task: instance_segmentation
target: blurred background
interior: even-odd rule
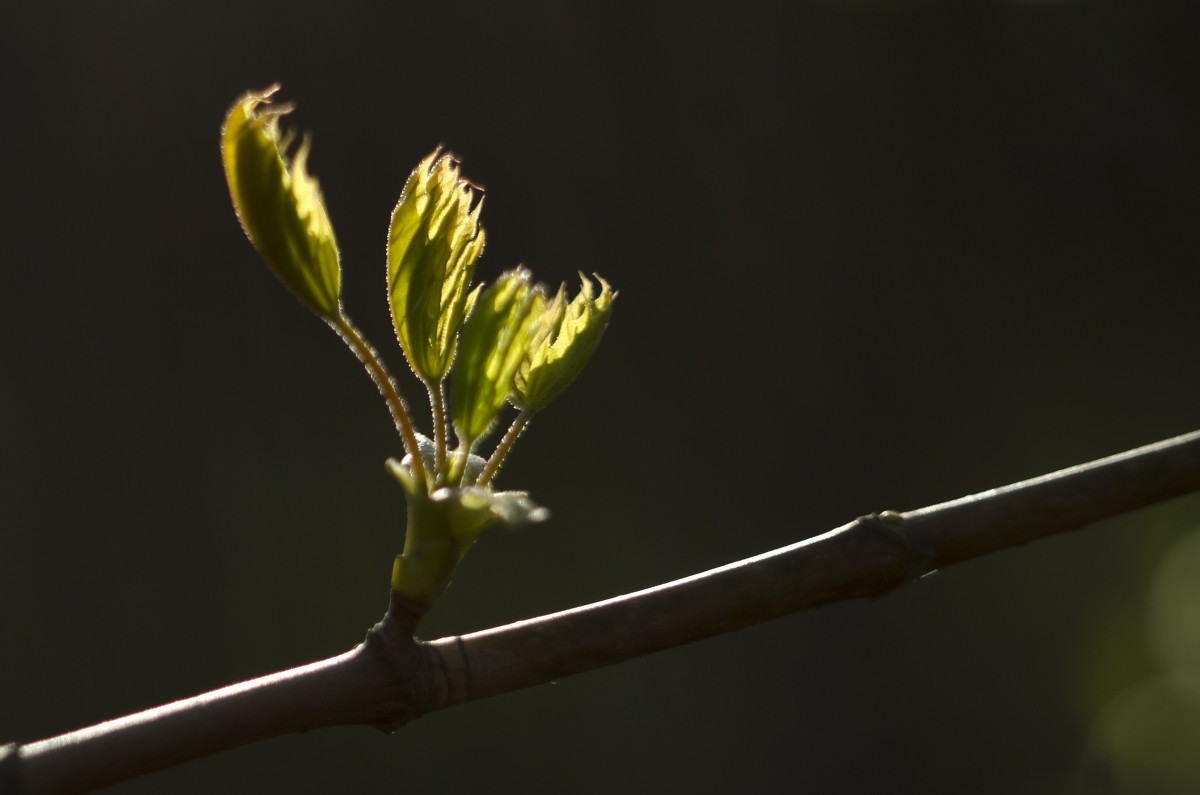
[[[349,649],[384,612],[392,558],[402,544],[404,500],[382,463],[402,451],[382,402],[355,359],[274,280],[237,227],[224,182],[217,141],[226,108],[245,91],[278,81],[298,107],[288,126],[314,134],[310,169],[321,181],[342,250],[346,309],[391,362],[414,406],[424,402],[393,340],[383,292],[388,216],[412,167],[441,142],[462,157],[465,176],[487,188],[482,279],[523,262],[548,283],[598,271],[621,291],[608,335],[582,378],[530,426],[499,480],[553,509],[549,524],[485,535],[420,630],[427,637],[471,631],[649,586],[815,535],[871,510],[918,508],[1165,438],[1200,427],[1200,335],[1195,318],[1200,206],[1200,5],[1136,0],[1058,2],[854,0],[702,2],[315,2],[6,2],[0,10],[0,246],[8,330],[0,340],[0,605],[0,740],[30,741]],[[838,604],[593,673],[424,717],[390,737],[362,727],[321,730],[239,749],[111,788],[112,793],[457,791],[933,793],[1194,792],[1200,790],[1197,621],[1200,498],[1191,497],[947,570],[876,602]]]

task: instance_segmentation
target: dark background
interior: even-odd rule
[[[179,3],[5,3],[0,13],[0,280],[5,315],[0,386],[0,740],[30,741],[348,649],[383,612],[392,557],[402,544],[403,497],[381,463],[401,450],[381,401],[352,355],[273,280],[237,227],[224,184],[217,141],[225,109],[243,92],[278,80],[299,106],[288,125],[315,136],[310,168],[320,178],[342,249],[346,307],[421,401],[391,335],[383,288],[387,219],[411,168],[440,141],[462,156],[466,176],[486,186],[484,279],[524,261],[549,282],[598,271],[621,290],[610,331],[586,373],[522,438],[500,485],[528,489],[555,513],[549,524],[484,537],[421,629],[425,637],[470,631],[647,586],[812,536],[871,510],[916,508],[1169,437],[1200,425],[1195,263],[1200,262],[1200,68],[1194,59],[1200,15],[1194,2],[850,2]],[[1056,793],[1091,779],[1104,791],[1196,791],[1194,743],[1181,755],[1158,751],[1200,729],[1194,702],[1170,696],[1195,659],[1172,657],[1150,633],[1156,568],[1200,513],[1194,497],[947,570],[877,602],[835,605],[554,684],[431,715],[388,737],[366,728],[329,729],[245,747],[113,788],[112,793],[406,791]]]

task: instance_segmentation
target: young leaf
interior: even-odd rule
[[[463,330],[453,387],[454,399],[454,428],[464,449],[469,450],[491,427],[509,395],[517,369],[527,356],[531,329],[534,323],[534,301],[541,291],[532,285],[528,270],[520,268],[503,273],[481,296]]]
[[[440,149],[425,158],[411,175],[392,215],[387,252],[389,300],[396,335],[415,373],[429,385],[442,381],[454,360],[456,337],[479,292],[468,292],[474,268],[484,246],[485,234],[478,224],[482,201],[472,209],[473,192],[469,183],[459,176],[458,163],[451,155],[439,155]]]
[[[597,276],[602,288],[600,294],[593,298],[593,285],[580,273],[582,284],[580,292],[568,306],[565,301],[565,284],[552,301],[547,303],[544,296],[539,297],[538,318],[529,355],[515,374],[512,403],[523,410],[538,411],[554,399],[579,373],[597,347],[610,318],[613,301],[617,295],[605,280]]]
[[[280,136],[278,118],[292,109],[290,105],[266,107],[278,84],[265,90],[246,94],[229,109],[222,132],[222,153],[229,189],[240,223],[256,249],[279,279],[307,306],[326,320],[340,316],[340,260],[334,233],[318,184],[305,170],[310,143],[305,138],[290,162],[286,152],[292,140],[291,135]]]

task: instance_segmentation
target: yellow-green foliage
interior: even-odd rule
[[[517,407],[532,411],[540,410],[557,396],[580,372],[596,348],[607,326],[616,294],[604,279],[597,277],[601,287],[600,295],[593,297],[593,284],[580,273],[582,284],[580,292],[568,306],[565,300],[565,285],[561,286],[554,299],[548,303],[543,293],[535,299],[535,311],[540,317],[529,354],[516,372],[511,400]]]
[[[537,318],[533,311],[539,289],[532,285],[529,272],[523,268],[503,273],[481,297],[463,331],[459,363],[456,368],[454,386],[454,428],[463,447],[469,450],[491,427],[510,394],[517,370],[528,355],[532,332]]]
[[[408,454],[402,461],[388,460],[388,468],[405,490],[408,516],[405,544],[393,567],[392,590],[414,604],[428,606],[447,586],[456,565],[485,527],[500,522],[513,525],[544,520],[548,514],[521,491],[493,491],[490,481],[530,416],[555,398],[577,375],[595,349],[607,325],[616,294],[602,278],[599,295],[585,276],[578,297],[567,303],[564,285],[552,300],[523,267],[504,273],[488,288],[470,286],[486,239],[471,184],[460,176],[458,161],[438,150],[423,159],[410,176],[391,217],[387,253],[388,299],[397,338],[414,372],[427,386],[436,429],[433,440],[416,432],[404,400],[379,355],[341,309],[339,248],[317,183],[306,171],[307,139],[289,159],[290,135],[280,135],[279,119],[291,106],[269,105],[277,86],[242,96],[228,112],[222,132],[222,154],[229,188],[242,228],[274,273],[302,302],[329,323],[358,356],[383,394]],[[510,431],[487,460],[472,452],[496,421],[507,401],[522,410]],[[452,418],[460,447],[450,452],[442,420],[446,415],[442,382],[454,367]]]
[[[290,162],[286,153],[292,136],[280,136],[278,118],[291,110],[291,105],[268,107],[270,97],[279,89],[277,85],[260,92],[250,92],[233,105],[226,118],[222,134],[222,152],[227,180],[237,215],[246,234],[274,273],[302,302],[319,315],[330,320],[340,315],[340,260],[334,233],[317,182],[305,171],[310,142],[305,139]]]
[[[396,335],[415,373],[427,383],[435,383],[443,379],[453,363],[457,335],[479,292],[468,292],[476,263],[484,248],[485,232],[478,224],[482,201],[472,209],[473,190],[459,175],[458,162],[451,156],[433,152],[412,173],[392,215],[387,253],[389,300]]]

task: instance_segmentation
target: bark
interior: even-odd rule
[[[334,725],[368,724],[389,732],[427,712],[542,683],[719,634],[800,610],[847,599],[881,596],[936,569],[1050,535],[1076,530],[1093,522],[1200,489],[1200,435],[1199,431],[1104,459],[957,500],[904,513],[888,512],[862,517],[823,535],[693,576],[604,601],[463,636],[421,642],[412,636],[422,610],[394,597],[386,615],[359,646],[345,654],[34,743],[0,746],[0,793],[34,795],[83,792],[235,746],[278,735]]]

